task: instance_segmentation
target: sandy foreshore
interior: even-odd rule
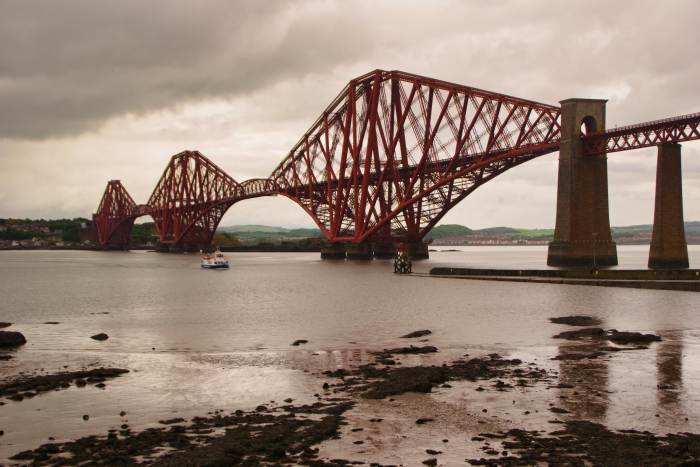
[[[29,445],[12,433],[23,429],[5,418],[1,440],[7,464],[58,465],[92,464],[203,465],[459,465],[689,465],[700,460],[700,438],[695,421],[682,415],[659,424],[661,414],[605,415],[607,405],[617,391],[607,383],[607,362],[611,359],[643,360],[668,337],[597,328],[598,321],[577,317],[557,321],[559,347],[554,355],[550,349],[514,349],[502,354],[483,347],[439,348],[432,344],[429,329],[396,339],[396,348],[355,350],[348,352],[313,350],[313,343],[298,343],[284,358],[285,364],[304,377],[306,384],[289,392],[290,396],[243,407],[223,407],[204,413],[174,409],[170,418],[147,413],[138,415],[114,404],[111,422],[105,428],[77,436],[62,436],[61,427],[45,442]],[[139,368],[35,369],[5,376],[0,384],[1,401],[20,423],[22,410],[37,410],[32,402],[54,394],[74,394],[80,390],[105,391],[124,383],[148,391],[149,379]],[[679,388],[672,378],[653,389],[654,395],[672,401]],[[633,412],[636,399],[648,397],[648,388],[634,388],[626,410]],[[91,418],[86,407],[85,423]]]

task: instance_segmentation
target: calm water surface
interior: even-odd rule
[[[74,369],[91,365],[115,365],[131,369],[130,375],[108,382],[107,391],[94,388],[70,389],[0,406],[0,427],[6,434],[0,440],[0,459],[45,441],[48,436],[64,439],[101,431],[124,422],[117,414],[124,409],[133,428],[149,426],[163,416],[201,414],[217,408],[250,408],[261,402],[293,396],[298,402],[309,400],[320,384],[313,371],[366,361],[368,351],[399,344],[397,336],[418,329],[432,329],[430,340],[445,356],[498,351],[555,368],[563,379],[577,377],[577,363],[548,360],[568,346],[550,336],[566,328],[549,323],[547,317],[585,313],[602,318],[605,328],[658,332],[665,340],[642,351],[619,353],[600,361],[593,384],[605,388],[605,396],[570,405],[574,413],[620,427],[700,431],[700,296],[696,293],[615,288],[440,279],[393,275],[391,261],[355,262],[321,261],[316,253],[229,253],[230,271],[201,271],[198,255],[166,255],[146,252],[0,251],[0,320],[15,323],[8,330],[20,330],[29,340],[9,361],[0,361],[0,376],[7,377],[23,371]],[[435,266],[541,268],[547,259],[545,247],[460,247],[460,252],[435,252],[415,269],[424,272]],[[645,267],[648,247],[618,246],[621,268]],[[691,246],[691,267],[700,267],[700,247]],[[88,337],[101,331],[109,334],[109,341],[97,342]],[[656,386],[668,383],[676,389],[669,394],[658,392]],[[311,341],[304,349],[289,346],[297,338]],[[550,394],[533,395],[532,403],[545,403]],[[82,420],[83,412],[91,415],[89,423]]]

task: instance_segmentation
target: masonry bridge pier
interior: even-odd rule
[[[648,147],[659,147],[653,234],[649,260],[650,268],[688,268],[688,258],[683,225],[680,143],[700,139],[700,114],[696,113],[607,130],[605,126],[605,100],[569,99],[551,105],[398,71],[375,70],[350,81],[268,177],[238,182],[198,151],[184,151],[172,157],[146,204],[136,204],[118,179],[109,182],[93,220],[99,244],[104,248],[128,248],[134,220],[141,215],[153,217],[162,249],[172,251],[198,250],[209,245],[226,210],[239,201],[264,196],[284,196],[301,207],[314,221],[328,242],[321,253],[324,259],[364,259],[393,257],[398,244],[403,242],[414,259],[429,257],[423,238],[449,210],[482,185],[506,171],[535,158],[559,151],[556,225],[547,260],[549,265],[567,267],[616,266],[617,253],[610,229],[608,202],[607,157],[612,153]]]

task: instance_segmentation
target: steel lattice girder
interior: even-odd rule
[[[583,139],[584,149],[587,154],[593,155],[655,146],[665,142],[682,142],[700,139],[700,113],[687,115],[606,130],[586,135]]]
[[[132,198],[123,186],[119,180],[111,180],[108,183],[100,203],[97,211],[93,216],[93,221],[97,231],[97,237],[100,244],[105,246],[114,245],[128,245],[132,225],[139,212],[138,207]]]
[[[271,175],[282,194],[298,202],[313,218],[329,239],[360,242],[373,236],[418,240],[445,214],[446,210],[487,179],[518,163],[558,149],[560,108],[396,71],[388,72],[378,70],[351,81]]]
[[[197,151],[184,151],[172,157],[170,161],[148,201],[148,211],[155,221],[161,243],[210,243],[218,224],[226,210],[242,196],[243,192],[240,184],[207,158]]]
[[[153,217],[162,243],[210,243],[221,218],[229,207],[241,199],[277,195],[286,196],[300,205],[314,220],[328,240],[360,242],[375,239],[415,241],[422,238],[451,208],[481,185],[509,169],[534,158],[558,150],[560,141],[560,108],[553,106],[397,71],[376,70],[351,81],[331,103],[267,179],[251,179],[240,184],[198,151],[185,151],[172,157],[146,205],[136,205],[118,180],[109,183],[94,219],[100,243],[106,245],[127,245],[134,218],[148,213]],[[647,147],[670,141],[680,142],[700,139],[700,113],[602,131],[584,136],[581,141],[588,155]]]

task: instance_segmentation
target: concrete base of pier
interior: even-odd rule
[[[577,241],[554,241],[549,244],[548,257],[547,264],[551,266],[570,267],[601,267],[614,266],[618,264],[616,245],[614,241],[584,240]]]
[[[407,254],[410,259],[415,260],[429,259],[429,254],[428,245],[422,241],[420,242],[415,242],[406,244]]]
[[[344,261],[346,255],[345,246],[343,243],[327,243],[321,247],[321,259],[343,259]]]
[[[348,243],[345,248],[346,254],[346,259],[351,260],[371,260],[373,257],[373,251],[371,243]]]
[[[397,250],[397,244],[390,242],[376,242],[372,244],[373,248],[374,257],[378,259],[392,259],[396,256]]]

